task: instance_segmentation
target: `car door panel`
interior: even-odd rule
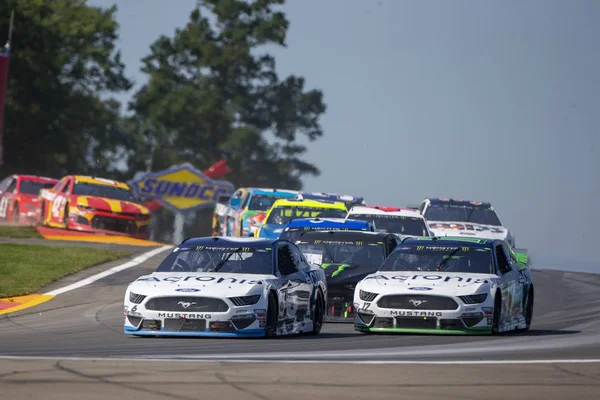
[[[518,307],[519,299],[514,297],[518,294],[517,293],[519,282],[519,274],[512,268],[502,245],[495,245],[496,257],[500,270],[500,286],[502,298],[502,311],[500,319],[500,325],[511,325],[518,317],[518,313],[515,317],[515,306]]]

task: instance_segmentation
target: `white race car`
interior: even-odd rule
[[[377,231],[393,233],[402,238],[409,236],[434,236],[429,228],[426,219],[416,210],[405,208],[392,207],[364,206],[358,205],[351,208],[346,217],[348,219],[368,221],[372,223]]]
[[[269,337],[302,333],[319,334],[323,324],[327,299],[326,277],[323,269],[307,262],[301,251],[291,241],[250,238],[222,237],[187,238],[163,260],[154,273],[142,276],[128,286],[124,300],[124,333],[133,335],[257,337]]]
[[[376,273],[371,274],[357,284],[354,295],[355,329],[362,332],[396,332],[466,334],[491,334],[514,330],[529,330],[533,314],[534,287],[529,265],[518,262],[510,246],[504,241],[499,240],[454,238],[422,237],[405,239],[390,255]]]
[[[477,238],[506,240],[514,248],[515,242],[513,233],[503,225],[492,205],[488,202],[484,202],[464,200],[460,200],[449,198],[425,198],[420,205],[419,211],[427,221],[434,236],[460,236]]]

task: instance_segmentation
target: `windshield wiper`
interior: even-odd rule
[[[445,257],[448,257],[446,258],[438,265],[437,270],[437,271],[441,271],[443,266],[444,266],[459,249],[460,251],[460,247],[458,247]]]
[[[470,218],[473,213],[475,209],[475,207],[472,207],[468,214],[465,222],[470,222]]]
[[[216,265],[213,271],[214,272],[220,271],[218,270],[223,267],[225,263],[229,260],[232,255],[236,254],[244,248],[242,247],[240,247],[235,250],[227,255],[223,260]]]

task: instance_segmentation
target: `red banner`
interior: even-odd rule
[[[0,168],[4,163],[3,138],[4,116],[4,106],[6,94],[7,83],[9,63],[9,54],[0,54]]]

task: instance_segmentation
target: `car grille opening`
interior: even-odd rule
[[[97,229],[106,230],[129,234],[137,234],[137,227],[134,221],[126,219],[116,218],[101,216],[93,216],[91,224],[93,229]]]
[[[253,314],[249,314],[245,315],[240,315],[232,317],[231,321],[234,325],[237,330],[241,330],[246,328],[249,326],[256,320],[256,316]]]
[[[396,317],[396,328],[407,329],[424,329],[431,330],[436,329],[437,325],[437,318],[415,317]]]
[[[167,297],[153,298],[147,301],[145,306],[147,310],[158,311],[198,312],[226,312],[230,309],[226,302],[220,299],[204,297],[193,297],[176,296],[172,297]]]
[[[373,328],[393,328],[393,318],[385,317],[376,317],[373,326]]]
[[[141,317],[136,317],[128,315],[127,318],[130,324],[137,328],[139,325],[142,319]]]
[[[442,296],[420,295],[385,295],[376,303],[380,308],[389,309],[429,310],[455,310],[459,308],[458,303],[449,297]]]
[[[165,318],[164,323],[164,331],[169,332],[202,332],[206,330],[206,319],[183,319]]]

